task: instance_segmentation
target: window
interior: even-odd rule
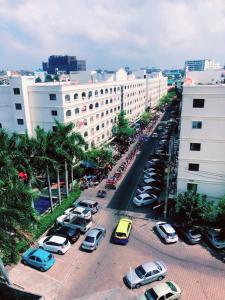
[[[102,128],[104,128],[104,123],[102,123]]]
[[[20,125],[24,125],[24,120],[22,119],[17,119],[17,124]]]
[[[98,131],[100,128],[98,124],[96,127],[96,131]]]
[[[167,293],[166,295],[166,299],[167,299],[173,296],[173,293]]]
[[[13,88],[14,95],[20,95],[20,88]]]
[[[56,100],[56,94],[49,94],[49,100]]]
[[[110,103],[114,102],[112,101],[114,100],[110,99]]]
[[[191,163],[188,165],[188,170],[191,171],[199,171],[199,164],[195,164]]]
[[[89,91],[88,94],[88,98],[91,98],[92,96],[92,91]]]
[[[74,100],[78,99],[78,94],[76,92],[74,95]]]
[[[84,92],[82,92],[82,99],[86,98],[86,93]]]
[[[101,115],[101,117],[104,117],[104,112],[102,112]]]
[[[102,96],[104,92],[103,93],[103,89],[102,90],[101,88],[100,93]]]
[[[79,108],[76,108],[75,110],[75,114],[79,114]]]
[[[0,123],[0,128],[2,128],[2,123]]]
[[[112,94],[112,90],[113,91],[111,87],[110,89],[110,94]]]
[[[106,104],[108,104],[108,100],[106,100]]]
[[[57,116],[57,110],[52,110],[51,113],[52,116]]]
[[[66,116],[69,117],[71,116],[71,110],[67,110],[66,112]]]
[[[22,110],[22,105],[19,103],[15,103],[15,109],[18,110]]]
[[[88,136],[88,132],[86,130],[84,133],[84,137],[87,137]]]
[[[200,151],[201,149],[201,143],[190,143],[190,150],[193,151]]]
[[[98,90],[95,90],[95,97],[98,97]]]
[[[56,126],[52,126],[52,130],[54,133],[57,129],[57,127]]]
[[[114,112],[113,111],[113,109],[110,109],[110,113]]]
[[[195,194],[197,191],[197,186],[199,185],[192,183],[187,183],[187,190],[189,191],[193,191]]]
[[[90,104],[89,107],[89,109],[93,109],[93,104]]]
[[[107,116],[109,112],[107,111],[109,110],[106,110],[106,114]]]
[[[205,99],[193,99],[193,108],[204,108],[204,103]]]
[[[68,102],[70,101],[70,95],[66,94],[68,95],[65,95],[65,101]]]
[[[99,107],[99,103],[97,101],[95,104],[95,108],[98,108]]]
[[[202,121],[192,121],[192,128],[195,129],[201,129],[202,127]]]
[[[108,89],[105,89],[105,94],[108,94]]]

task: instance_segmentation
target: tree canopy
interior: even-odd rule
[[[134,130],[130,125],[129,121],[128,120],[125,116],[125,111],[121,111],[118,115],[118,118],[116,124],[113,129],[113,134],[117,139],[122,140],[126,140],[134,135]]]

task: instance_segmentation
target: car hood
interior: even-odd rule
[[[135,284],[139,283],[143,280],[142,279],[138,277],[135,271],[136,270],[131,270],[131,271],[126,273],[126,278],[130,283]],[[132,282],[131,280],[132,277]]]

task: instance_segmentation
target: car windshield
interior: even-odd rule
[[[93,207],[96,207],[98,204],[96,201],[93,205]]]
[[[139,200],[140,200],[143,198],[139,195],[135,197]]]
[[[115,234],[119,237],[126,237],[126,234],[124,233],[118,232]]]
[[[176,236],[176,232],[172,232],[168,233],[169,236],[174,237]]]
[[[192,236],[195,236],[200,235],[200,231],[196,228],[197,229],[191,229],[190,232]]]
[[[88,236],[87,235],[84,241],[86,242],[93,243],[94,241],[94,237]]]
[[[45,262],[47,262],[51,260],[52,258],[52,254],[49,254],[47,258],[46,257]]]
[[[143,267],[141,265],[139,266],[135,269],[135,272],[139,278],[143,278],[144,277],[146,273]]]
[[[147,300],[154,300],[158,299],[158,296],[153,289],[150,289],[145,292],[145,297],[146,295]]]
[[[87,214],[91,211],[89,209],[85,209],[83,212],[83,214]]]
[[[170,287],[172,291],[177,292],[177,290],[173,283],[171,282],[166,282],[166,284]]]

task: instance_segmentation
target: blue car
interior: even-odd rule
[[[38,269],[43,272],[49,269],[54,265],[55,261],[55,260],[54,256],[50,253],[42,249],[33,248],[31,247],[24,253],[22,257],[22,261],[25,265],[29,265]]]

